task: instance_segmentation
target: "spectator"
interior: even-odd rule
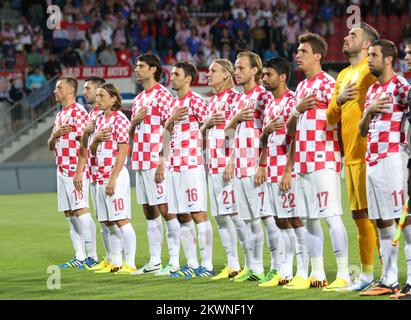
[[[233,61],[233,52],[231,48],[232,47],[227,44],[225,44],[227,43],[223,44],[221,55],[221,58],[226,59],[232,61]]]
[[[236,0],[234,2],[233,0],[231,14],[234,20],[235,20],[241,15],[245,18],[247,14],[244,8],[244,4],[240,4],[240,5],[237,3],[241,1]]]
[[[255,27],[251,30],[253,46],[252,50],[258,54],[262,54],[262,53],[264,46],[264,41],[266,37],[266,33],[264,27],[263,29],[264,20],[262,19],[257,22]]]
[[[166,65],[173,65],[177,62],[176,55],[174,53],[172,48],[168,48],[170,49],[167,49],[167,54],[165,56],[164,60]]]
[[[198,54],[194,55],[193,60],[194,63],[197,67],[202,68],[206,68],[210,65],[208,65],[208,61],[204,53],[205,52],[199,51]]]
[[[228,28],[224,28],[222,31],[222,36],[219,42],[220,46],[220,49],[221,51],[225,43],[231,47],[233,43],[233,38],[229,35],[229,31]]]
[[[77,67],[82,65],[82,61],[80,56],[77,51],[75,51],[72,47],[68,47],[64,49],[64,52],[61,58],[61,63],[66,67]]]
[[[38,89],[42,87],[46,84],[47,81],[40,67],[38,66],[34,68],[34,72],[29,75],[26,80],[25,84],[27,89],[30,91]]]
[[[85,65],[84,55],[87,49],[86,41],[84,40],[79,40],[78,44],[78,48],[75,49],[79,57],[81,62],[80,65]]]
[[[127,25],[125,20],[121,20],[119,23],[119,24],[118,28],[115,29],[113,33],[113,45],[115,49],[116,49],[120,48],[121,44],[125,43],[126,45],[128,42],[128,38],[126,25]]]
[[[266,61],[275,58],[279,57],[279,53],[276,47],[276,45],[273,41],[273,43],[271,43],[270,48],[264,51],[264,56],[263,54],[264,61]]]
[[[120,66],[129,66],[130,62],[131,53],[129,49],[127,49],[126,44],[127,43],[121,43],[120,46],[119,50],[116,51],[116,55],[119,67]]]
[[[205,56],[209,57],[207,59],[207,65],[211,65],[212,61],[221,57],[221,55],[219,51],[216,47],[215,45],[212,45],[210,52],[208,55]]]
[[[145,53],[146,53],[150,50],[153,50],[153,40],[151,36],[149,35],[148,34],[146,29],[142,29],[141,31],[141,35],[138,39],[137,43],[137,47],[138,47],[140,52]]]
[[[410,39],[411,37],[411,25],[409,21],[407,21],[403,29],[402,34],[402,39]]]
[[[331,35],[335,34],[334,33],[333,16],[334,18],[334,10],[329,0],[324,0],[324,4],[320,7],[320,11],[319,11],[322,21],[322,30],[321,32],[322,36]]]
[[[249,44],[247,39],[245,38],[243,30],[239,29],[237,35],[237,37],[234,42],[234,45],[237,52],[248,51],[249,49]]]
[[[290,48],[289,43],[286,41],[283,42],[282,50],[280,52],[280,56],[285,58],[288,62],[292,62],[294,58],[294,54],[292,48]]]
[[[10,86],[9,95],[10,101],[13,105],[13,108],[11,110],[11,116],[12,130],[14,131],[19,130],[22,126],[22,120],[23,106],[20,102],[23,98],[24,97],[24,93],[22,89],[17,87],[16,88],[15,80],[11,78],[10,82]]]
[[[8,51],[8,48],[13,48],[14,50],[14,41],[16,37],[16,36],[15,32],[11,29],[11,27],[10,23],[6,22],[4,25],[4,29],[1,31],[0,36],[1,41],[2,45],[2,52],[5,53]]]
[[[54,52],[50,52],[49,58],[46,62],[44,66],[44,74],[46,78],[46,79],[50,79],[55,76],[60,74],[61,72],[61,65],[59,61],[57,60],[57,56]]]
[[[34,68],[41,66],[43,62],[43,58],[36,50],[34,46],[30,46],[29,51],[29,52],[27,55],[27,63],[33,67]]]
[[[248,33],[249,29],[249,26],[246,20],[245,19],[245,15],[243,15],[240,11],[238,14],[238,19],[235,19],[233,23],[233,27],[237,32],[237,34],[239,30],[241,30],[245,33]]]
[[[191,34],[189,29],[186,26],[186,25],[180,22],[176,22],[175,29],[176,27],[176,32],[175,39],[178,46],[181,47],[186,44],[187,41]]]
[[[177,61],[191,61],[193,58],[186,45],[183,45],[180,51],[178,51],[176,55]]]
[[[8,47],[6,52],[3,56],[2,60],[3,64],[2,68],[5,69],[11,70],[15,68],[14,67],[16,61],[15,57],[15,53],[13,47]]]
[[[297,40],[300,30],[299,26],[297,23],[297,19],[291,19],[290,23],[282,30],[282,35],[285,42],[286,40],[290,48],[291,52],[295,52],[296,50],[297,44]]]
[[[198,36],[197,29],[193,27],[192,29],[191,27],[191,34],[189,38],[187,39],[186,44],[190,52],[193,56],[197,54],[200,50],[201,46],[201,40]]]
[[[44,47],[44,43],[43,34],[39,26],[35,26],[33,29],[32,39],[33,45],[36,51],[41,52],[43,51]]]
[[[110,43],[109,45],[107,45],[105,49],[99,53],[98,58],[99,62],[104,66],[113,66],[117,65],[117,57],[115,52]]]
[[[83,57],[83,58],[85,65],[86,66],[90,67],[94,67],[97,66],[97,56],[96,52],[91,45],[89,48],[85,50]]]
[[[138,47],[134,46],[131,51],[130,64],[133,68],[135,66],[137,57],[141,54],[140,53],[138,49]]]

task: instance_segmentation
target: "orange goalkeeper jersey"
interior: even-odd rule
[[[341,122],[341,134],[345,160],[346,165],[357,164],[365,161],[365,156],[367,145],[367,141],[366,137],[361,137],[359,133],[358,124],[362,117],[365,103],[365,99],[368,89],[377,79],[370,73],[368,66],[367,58],[363,58],[358,65],[354,67],[350,66],[342,70],[339,74],[337,78],[332,99],[327,110],[327,122],[332,125]],[[346,102],[340,107],[337,105],[336,100],[339,93],[348,84],[354,80],[357,86],[360,90],[356,98]]]

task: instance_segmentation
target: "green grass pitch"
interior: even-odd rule
[[[74,255],[68,231],[68,225],[62,213],[57,213],[57,197],[55,193],[29,194],[0,196],[1,209],[0,214],[0,233],[1,237],[0,248],[0,299],[135,299],[156,300],[179,299],[200,299],[204,300],[223,299],[237,300],[268,299],[364,299],[355,293],[345,292],[324,293],[319,289],[297,291],[280,288],[259,288],[255,282],[238,283],[222,280],[215,282],[205,278],[197,278],[188,280],[148,275],[135,276],[107,274],[95,274],[89,271],[71,270],[61,270],[61,289],[48,289],[47,280],[51,275],[46,272],[49,266],[65,262]],[[136,262],[138,268],[148,261],[149,255],[146,232],[146,223],[143,217],[142,208],[136,203],[134,190],[132,190],[132,204],[133,218],[132,223],[137,235],[137,245]],[[356,238],[356,228],[349,213],[344,181],[342,182],[344,221],[349,237],[349,262],[352,273],[359,268],[359,257]],[[328,280],[333,281],[336,273],[336,262],[333,254],[327,226],[323,223],[324,237],[324,262]],[[213,260],[216,271],[221,270],[226,262],[225,255],[215,227],[215,220],[211,218],[214,229],[214,239]],[[399,260],[399,280],[402,285],[406,279],[406,268],[403,249],[405,244],[401,241]],[[103,257],[103,247],[97,224],[98,256]],[[265,271],[269,269],[269,253],[265,246],[264,257]],[[375,276],[379,278],[381,269],[378,260],[375,264]],[[166,247],[163,247],[163,263],[168,261]],[[185,264],[182,251],[181,253],[181,265]],[[242,252],[239,247],[240,258],[243,262]],[[371,299],[389,299],[387,296]]]

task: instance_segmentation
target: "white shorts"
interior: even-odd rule
[[[98,222],[111,221],[115,221],[127,219],[131,219],[130,179],[127,169],[123,167],[118,176],[116,181],[115,194],[110,198],[106,193],[106,186],[108,181],[103,184],[97,184],[96,204],[98,217]]]
[[[73,177],[67,177],[62,174],[58,169],[57,172],[57,183],[58,205],[58,211],[72,211],[81,209],[88,208],[88,190],[89,182],[84,172],[83,176],[83,188],[82,192],[77,192],[74,186],[73,181]]]
[[[300,216],[310,219],[316,219],[342,215],[340,177],[338,173],[331,169],[322,169],[314,172],[303,174],[298,174],[296,180],[296,194],[297,210]]]
[[[136,171],[136,190],[137,202],[142,205],[147,204],[151,206],[167,203],[166,190],[166,185],[165,180],[164,182],[157,184],[155,180],[156,167],[148,170],[140,170]]]
[[[169,213],[178,214],[186,214],[192,212],[207,212],[207,201],[206,184],[205,171],[204,167],[177,172],[169,172],[168,177],[166,180],[168,204],[168,209]]]
[[[397,154],[393,154],[378,161],[376,165],[372,166],[367,165],[366,174],[366,181],[368,208],[368,215],[370,219],[377,219],[388,220],[400,218],[405,199],[407,198],[407,165],[408,155],[403,152]]]
[[[279,218],[289,218],[300,217],[297,210],[296,203],[296,192],[295,179],[293,179],[291,187],[289,191],[285,193],[280,191],[280,183],[276,183],[266,182],[264,190],[264,202],[263,206],[265,214],[273,215]]]
[[[94,212],[97,218],[98,218],[96,203],[97,193],[97,184],[90,181],[90,192],[93,204],[94,210]]]
[[[247,220],[252,220],[257,219],[270,214],[264,214],[263,210],[264,196],[264,185],[260,185],[259,187],[255,187],[254,180],[254,176],[247,177],[239,178],[234,178],[233,186],[237,205],[239,214],[242,219]]]
[[[227,183],[224,183],[223,178],[223,174],[222,173],[218,174],[208,174],[208,185],[210,201],[211,209],[211,214],[214,216],[231,214],[237,212],[237,206],[235,200],[234,192],[233,187],[231,182]]]

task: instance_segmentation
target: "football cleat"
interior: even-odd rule
[[[348,290],[351,291],[359,292],[364,290],[370,287],[374,282],[374,280],[368,282],[361,279],[355,279],[353,283],[348,287]]]
[[[411,284],[407,283],[406,283],[404,287],[398,292],[394,294],[390,295],[390,298],[402,300],[407,300],[411,299]]]
[[[196,277],[195,270],[187,265],[181,269],[177,271],[170,274],[170,277],[175,278],[181,277],[187,279],[195,278]]]
[[[83,264],[76,269],[82,270],[86,269],[87,270],[91,270],[91,268],[96,267],[99,263],[91,257],[87,257]]]
[[[73,258],[73,259],[65,263],[58,265],[59,268],[62,269],[78,268],[80,266],[85,262],[75,258]]]
[[[290,277],[284,278],[280,280],[279,279],[279,284],[277,285],[282,286],[283,286],[289,283],[293,278],[291,275]]]
[[[270,270],[260,282],[263,283],[271,280],[274,276],[278,274],[277,270],[273,269],[271,270]]]
[[[290,281],[290,282],[283,287],[284,288],[294,290],[298,290],[309,289],[310,287],[310,280],[302,278],[301,276],[297,275]]]
[[[329,285],[323,289],[323,291],[328,292],[343,291],[347,291],[349,287],[350,283],[350,282],[345,279],[341,278],[342,277],[337,277],[335,281],[334,281]]]
[[[259,284],[259,287],[275,287],[280,285],[280,281],[283,280],[285,280],[285,278],[279,274],[275,274],[271,279],[266,281]]]
[[[143,267],[139,269],[135,272],[129,274],[136,275],[146,274],[153,273],[160,271],[162,267],[161,263],[154,265],[150,263],[146,263]]]
[[[397,282],[396,284],[389,286],[391,285],[386,285],[381,282],[383,281],[378,281],[377,283],[359,294],[361,296],[373,296],[388,295],[388,294],[392,295],[396,294],[399,290],[399,287]]]
[[[308,279],[310,283],[310,288],[324,288],[328,286],[328,281],[326,279],[320,280],[314,277],[309,277],[309,279]]]
[[[176,272],[180,269],[178,268],[173,268],[173,265],[169,263],[170,264],[168,264],[160,269],[159,271],[155,273],[155,276],[169,276],[172,272]]]
[[[215,274],[216,274],[214,270],[208,270],[203,266],[199,266],[198,268],[194,270],[197,277],[206,277],[215,276]]]
[[[109,264],[104,268],[100,270],[95,271],[96,274],[111,273],[115,273],[119,271],[120,269],[120,267],[116,267],[116,266],[110,263],[111,264]]]
[[[121,268],[116,273],[116,274],[123,275],[127,275],[129,274],[137,271],[137,268],[128,266],[129,265],[123,264]]]
[[[235,276],[231,279],[232,281],[236,282],[236,279],[241,279],[239,278],[245,277],[243,276],[249,272],[249,269],[247,267],[243,267],[245,268],[241,271]]]
[[[211,278],[211,280],[218,280],[222,279],[233,278],[240,273],[239,272],[239,271],[233,269],[227,266],[217,275]]]
[[[111,263],[105,259],[103,260],[97,265],[87,270],[93,271],[97,271],[100,270],[104,268]]]

